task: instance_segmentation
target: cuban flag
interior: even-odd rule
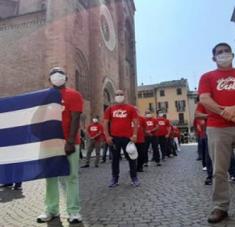
[[[64,147],[65,141],[63,136],[62,123],[62,113],[63,107],[61,104],[61,97],[59,91],[53,88],[51,88],[12,97],[1,98],[0,101],[0,184],[12,183],[37,179],[69,175],[69,164],[64,151]]]

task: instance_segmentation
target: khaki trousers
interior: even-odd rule
[[[235,127],[218,128],[212,127],[208,127],[207,130],[208,137],[209,153],[212,161],[213,169],[213,193],[212,198],[214,205],[214,209],[220,209],[228,212],[230,200],[229,188],[228,175],[228,170],[230,166],[230,163],[233,150],[233,145],[235,142]]]

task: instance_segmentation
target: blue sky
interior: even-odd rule
[[[235,4],[235,0],[143,0],[135,0],[136,10],[136,15],[135,19],[136,27],[137,74],[138,76],[138,86],[142,83],[147,84],[157,83],[163,81],[179,79],[183,77],[188,79],[191,90],[198,86],[198,82],[202,73],[215,69],[215,65],[211,59],[212,55],[211,50],[215,44],[222,41],[230,44],[235,52],[235,23],[230,21]]]

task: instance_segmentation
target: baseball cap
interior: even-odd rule
[[[134,143],[130,141],[127,145],[126,147],[126,151],[128,154],[129,155],[130,159],[134,160],[138,158],[138,154],[137,149]]]

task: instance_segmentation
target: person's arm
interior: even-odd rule
[[[195,111],[194,117],[196,118],[200,118],[207,119],[208,115],[208,114],[197,111]]]
[[[109,120],[105,119],[104,120],[104,133],[106,138],[107,144],[111,145],[112,143],[112,138],[109,133]]]
[[[137,139],[138,127],[138,118],[136,118],[132,120],[133,124],[133,134],[131,138],[130,138],[133,143],[136,143]]]
[[[81,113],[79,112],[72,112],[71,115],[71,120],[69,136],[67,140],[66,141],[65,148],[65,152],[68,156],[69,155],[75,151],[75,144],[76,136],[78,132],[78,130],[80,126],[80,117]]]
[[[206,109],[219,115],[222,115],[224,110],[224,107],[221,106],[212,99],[210,93],[204,93],[200,95],[200,101],[201,103]]]

